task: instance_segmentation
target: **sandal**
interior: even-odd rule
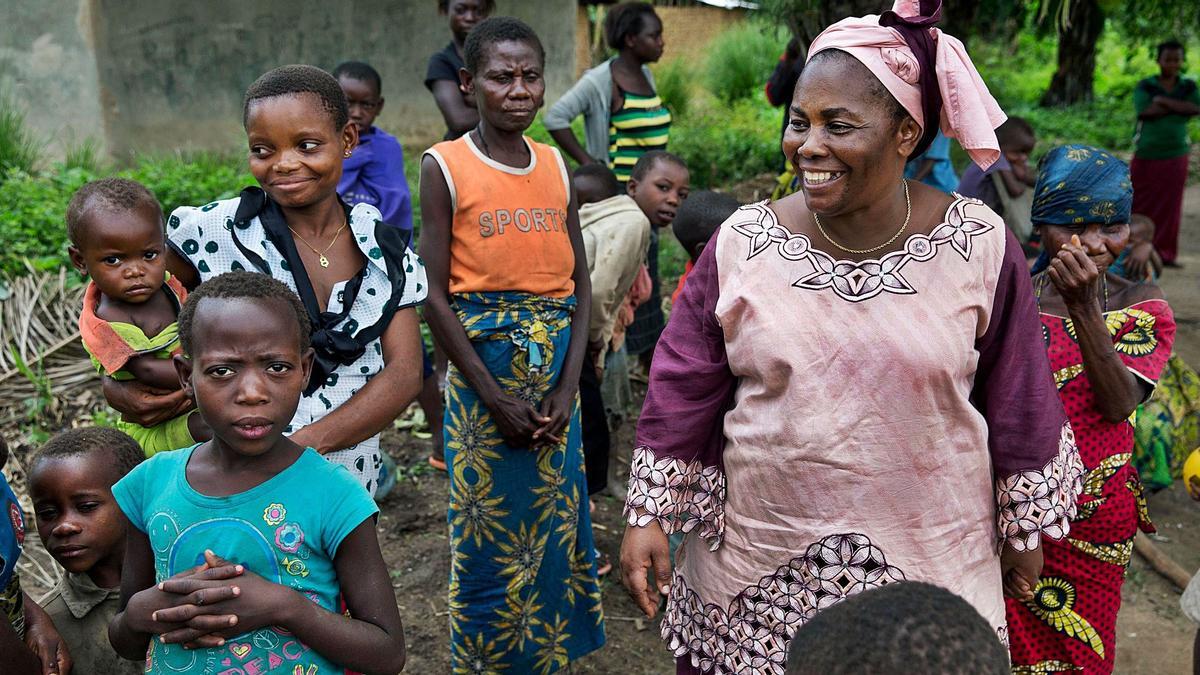
[[[448,470],[446,463],[443,460],[432,455],[428,456],[428,463],[435,469],[443,472],[447,472]]]

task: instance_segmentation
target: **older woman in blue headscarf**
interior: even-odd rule
[[[1176,325],[1158,286],[1129,281],[1108,271],[1128,242],[1132,188],[1127,164],[1105,151],[1079,144],[1054,148],[1041,160],[1031,219],[1040,232],[1046,254],[1033,283],[1052,371],[1087,472],[1068,538],[1044,543],[1044,567],[1031,601],[1006,600],[1014,672],[1060,672],[1110,673],[1115,662],[1115,629],[1123,579],[1138,528],[1151,531],[1138,474],[1130,462],[1135,432],[1129,416],[1152,392],[1170,354]]]

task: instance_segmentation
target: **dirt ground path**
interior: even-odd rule
[[[448,575],[448,546],[445,521],[446,479],[425,470],[426,443],[398,433],[390,445],[403,471],[402,481],[384,503],[380,531],[406,627],[410,658],[406,673],[449,673],[446,608],[446,582]],[[1135,555],[1124,589],[1124,604],[1118,621],[1117,673],[1190,673],[1192,641],[1197,628],[1179,610],[1177,590]],[[644,621],[613,575],[603,582],[608,641],[607,647],[575,663],[573,672],[630,675],[656,675],[673,672],[673,662],[657,636],[657,621]],[[1186,194],[1182,270],[1169,270],[1161,282],[1174,308],[1179,327],[1176,348],[1190,364],[1200,364],[1200,186],[1193,186]],[[1178,487],[1151,496],[1150,511],[1161,532],[1157,545],[1188,570],[1200,569],[1200,508]],[[622,530],[621,505],[614,498],[598,498],[595,520],[598,546],[615,560]],[[628,465],[632,424],[626,424],[616,445],[620,461]]]

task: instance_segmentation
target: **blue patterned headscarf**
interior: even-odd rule
[[[1074,144],[1054,148],[1041,159],[1033,201],[1031,220],[1036,225],[1065,225],[1085,223],[1126,223],[1130,220],[1133,190],[1128,166],[1109,152],[1090,146]]]

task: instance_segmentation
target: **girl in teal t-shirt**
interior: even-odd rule
[[[282,436],[307,383],[313,360],[307,315],[298,298],[282,283],[262,274],[235,271],[203,283],[189,298],[178,318],[183,355],[175,358],[184,389],[213,431],[213,440],[186,449],[159,453],[133,470],[112,488],[114,496],[130,525],[122,581],[122,610],[110,624],[110,641],[125,658],[146,658],[147,673],[277,673],[398,672],[404,664],[403,630],[372,519],[378,510],[367,492],[348,471]]]

